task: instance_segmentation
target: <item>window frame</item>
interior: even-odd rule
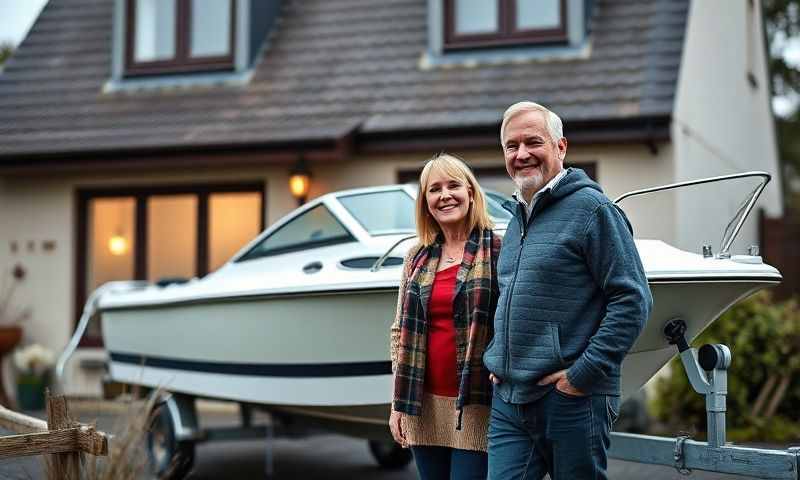
[[[564,43],[568,42],[567,19],[567,0],[558,0],[560,11],[560,23],[558,27],[545,29],[516,29],[516,15],[515,0],[495,0],[498,5],[498,24],[495,32],[475,34],[460,34],[456,31],[455,20],[456,0],[444,0],[444,32],[443,47],[445,51],[491,47],[513,46],[546,43]]]
[[[124,50],[125,62],[124,76],[128,77],[163,74],[233,70],[235,66],[236,38],[236,6],[237,0],[229,0],[230,6],[229,51],[227,55],[194,58],[190,56],[191,34],[191,0],[174,0],[176,5],[175,16],[175,56],[168,60],[160,60],[141,62],[135,61],[136,17],[136,0],[125,0],[125,46]]]

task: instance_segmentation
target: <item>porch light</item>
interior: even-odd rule
[[[305,204],[310,187],[310,183],[311,175],[303,158],[301,157],[297,162],[290,172],[289,185],[290,192],[297,200],[299,205]]]
[[[115,234],[110,238],[108,243],[108,247],[112,255],[119,256],[124,255],[128,250],[128,245],[127,241],[124,236],[119,234]]]

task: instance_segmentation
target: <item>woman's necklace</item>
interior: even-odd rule
[[[461,246],[461,247],[455,255],[452,255],[445,252],[445,263],[447,264],[451,264],[456,262],[457,261],[457,257],[459,257],[463,255],[463,251],[464,245]]]

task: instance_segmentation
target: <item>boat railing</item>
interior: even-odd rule
[[[746,172],[712,177],[680,182],[659,186],[636,190],[625,193],[614,199],[613,203],[618,205],[621,201],[630,197],[697,185],[747,178],[761,178],[761,181],[745,200],[727,225],[722,239],[720,251],[716,257],[721,258],[730,258],[730,248],[765,187],[771,179],[771,174],[761,171]]]
[[[100,298],[105,294],[113,292],[118,293],[141,289],[147,286],[149,282],[143,281],[112,281],[102,285],[92,292],[86,302],[80,319],[78,325],[69,342],[59,357],[55,367],[56,381],[56,387],[63,390],[63,377],[66,364],[77,348],[86,330],[91,319],[97,311],[97,305]]]
[[[370,269],[371,272],[377,272],[383,265],[386,260],[395,249],[402,243],[411,239],[417,238],[416,234],[403,237],[399,239],[391,245],[389,249],[380,257],[375,262]]]

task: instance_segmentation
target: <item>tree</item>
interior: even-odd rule
[[[14,50],[11,44],[6,43],[4,44],[0,44],[0,68],[4,64],[6,60],[10,57]]]
[[[763,7],[767,38],[771,56],[769,66],[770,66],[772,90],[775,95],[783,95],[796,100],[800,99],[800,69],[788,62],[785,57],[789,39],[796,37],[800,34],[800,0],[763,0]],[[796,107],[786,118],[776,118],[779,154],[783,164],[783,172],[785,179],[800,179],[800,110]],[[790,181],[784,183],[787,203],[800,211],[800,192],[789,192]]]
[[[800,71],[787,62],[784,55],[787,46],[787,40],[800,34],[800,0],[764,0],[763,6],[767,37],[771,52],[770,67],[774,94],[780,95],[796,93],[800,92]]]

